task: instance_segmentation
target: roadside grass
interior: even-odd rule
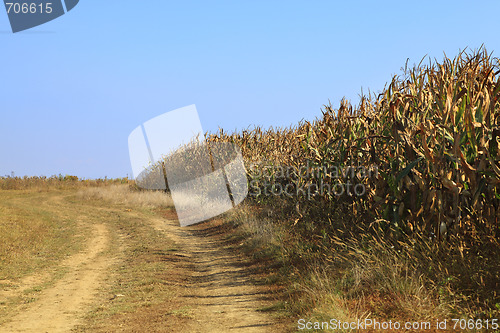
[[[401,240],[399,246],[395,246],[385,238],[382,231],[357,235],[353,237],[343,237],[327,236],[319,242],[313,234],[314,226],[298,228],[294,221],[295,217],[278,197],[265,205],[247,200],[234,210],[225,214],[224,219],[234,229],[231,237],[238,237],[242,242],[244,251],[256,259],[274,262],[276,268],[267,278],[267,283],[281,285],[284,289],[283,296],[279,302],[261,311],[277,311],[295,319],[290,326],[291,330],[297,329],[297,320],[302,317],[307,321],[329,321],[333,319],[349,322],[366,319],[419,322],[431,322],[451,318],[476,319],[499,318],[499,311],[486,302],[479,306],[471,306],[470,297],[475,294],[468,289],[472,281],[481,279],[481,271],[494,270],[497,263],[493,260],[487,260],[485,251],[478,251],[486,256],[475,255],[473,251],[463,258],[452,244],[453,238],[444,243],[435,243],[432,239],[412,238]],[[495,282],[484,280],[485,289],[476,291],[476,297],[492,302],[497,299],[496,290],[487,287]],[[489,254],[490,259],[499,255]]]
[[[81,189],[78,193],[78,198],[85,200],[104,200],[111,203],[131,206],[135,207],[156,208],[161,207],[165,208],[173,206],[172,198],[163,191],[146,191],[136,190],[134,186],[131,186],[122,184],[118,185],[114,184],[106,187],[92,187]]]

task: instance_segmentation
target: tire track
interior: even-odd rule
[[[179,250],[176,255],[184,259],[176,263],[188,276],[182,297],[184,303],[191,308],[194,320],[188,325],[190,332],[212,332],[216,333],[225,332],[268,332],[277,330],[276,322],[272,321],[271,317],[257,309],[270,305],[272,297],[271,292],[263,286],[256,286],[251,282],[252,272],[247,261],[228,246],[224,246],[222,241],[205,235],[205,230],[200,226],[178,227],[178,221],[153,218],[151,220],[155,229],[163,231],[178,244]]]
[[[102,255],[109,245],[109,233],[107,227],[103,224],[95,224],[93,228],[93,236],[89,240],[87,249],[64,260],[61,265],[68,269],[68,273],[52,287],[41,292],[37,301],[31,304],[28,308],[23,310],[0,328],[0,332],[67,332],[80,323],[80,319],[85,313],[102,282],[104,274],[112,263],[113,259]]]

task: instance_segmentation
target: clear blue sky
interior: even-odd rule
[[[218,1],[104,1],[82,0],[71,12],[53,21],[25,32],[11,34],[6,12],[0,7],[0,175],[35,175],[70,174],[86,178],[121,177],[131,173],[127,143],[128,134],[141,123],[165,112],[195,103],[205,130],[215,131],[219,126],[230,131],[251,126],[288,126],[303,119],[312,120],[321,115],[320,108],[330,100],[336,107],[343,95],[355,103],[361,90],[379,92],[394,74],[399,74],[408,57],[409,64],[418,63],[425,54],[442,60],[443,52],[452,57],[466,47],[474,49],[484,43],[488,51],[500,56],[500,39],[498,35],[498,17],[500,1],[278,1],[242,0]]]

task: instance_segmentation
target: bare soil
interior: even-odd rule
[[[256,272],[256,267],[234,249],[234,243],[226,243],[216,234],[221,232],[216,223],[180,228],[177,221],[169,219],[154,218],[150,220],[156,229],[165,232],[178,244],[183,244],[175,254],[183,259],[177,262],[177,266],[187,271],[188,275],[183,284],[184,291],[185,305],[189,307],[196,320],[191,321],[188,326],[190,332],[268,332],[276,329],[276,322],[269,316],[257,310],[270,305],[272,300],[272,289],[264,286],[258,286],[253,283]]]
[[[52,287],[42,291],[37,300],[14,316],[7,324],[0,328],[4,332],[68,332],[81,321],[81,314],[88,310],[98,288],[102,282],[102,277],[113,262],[113,258],[101,255],[110,242],[107,228],[104,224],[96,224],[86,250],[70,257],[60,264],[67,269],[67,274]],[[19,292],[23,291],[42,282],[47,275],[43,273],[37,276],[30,276],[20,287]]]

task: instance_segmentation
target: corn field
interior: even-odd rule
[[[248,169],[252,165],[281,165],[294,170],[294,176],[279,180],[303,185],[320,180],[322,184],[333,186],[344,179],[333,177],[320,166],[334,165],[340,169],[361,167],[378,169],[377,177],[350,177],[353,183],[361,183],[367,188],[363,196],[357,197],[346,195],[344,199],[325,193],[318,193],[312,201],[293,199],[305,207],[311,206],[320,207],[326,221],[329,213],[337,205],[348,203],[351,217],[363,217],[367,225],[375,221],[397,229],[403,233],[424,232],[433,234],[440,238],[450,234],[466,237],[498,237],[500,206],[500,104],[499,58],[493,58],[483,49],[468,54],[462,51],[454,60],[446,58],[440,63],[436,62],[405,69],[402,75],[395,77],[379,96],[362,96],[358,106],[354,107],[344,99],[337,110],[331,104],[324,107],[322,117],[312,122],[303,121],[294,128],[264,130],[257,128],[229,134],[222,130],[209,136],[209,142],[235,142],[241,149]],[[319,167],[319,171],[304,177],[299,169],[307,162],[307,168]],[[250,171],[248,179],[254,179]]]

